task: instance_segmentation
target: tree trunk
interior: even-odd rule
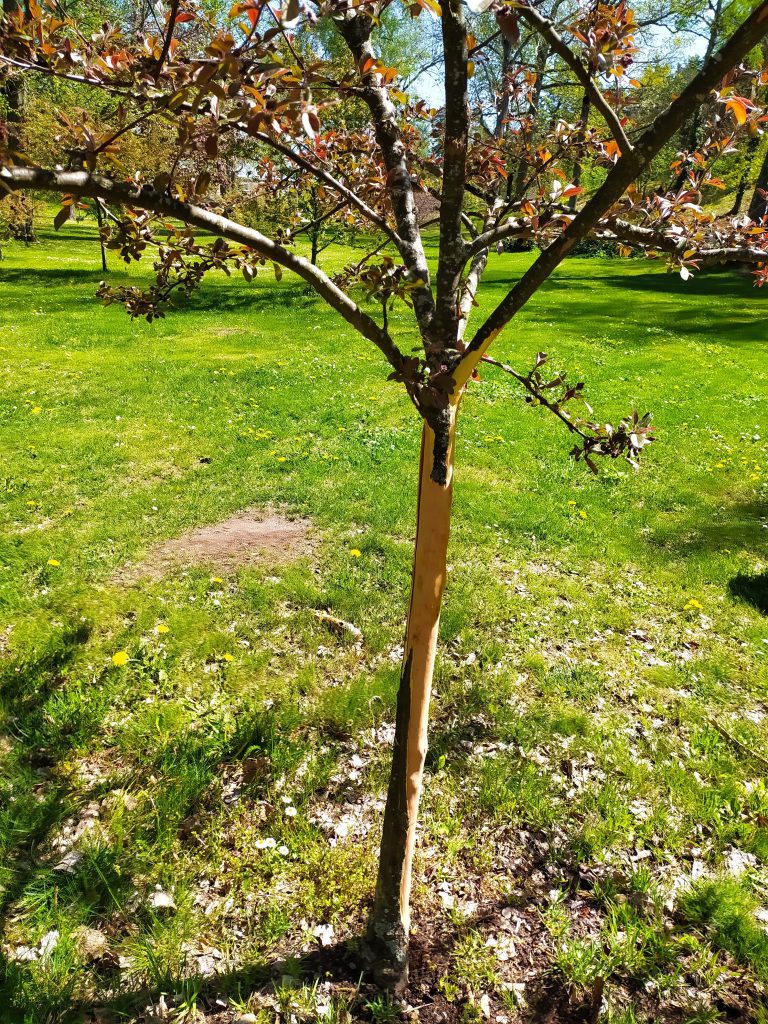
[[[411,594],[397,707],[393,757],[384,817],[375,900],[368,928],[368,943],[374,957],[377,981],[398,992],[407,985],[411,879],[417,819],[427,745],[428,716],[442,599],[446,576],[446,561],[450,527],[456,406],[452,406],[449,447],[447,458],[448,481],[446,487],[436,484],[430,479],[434,434],[426,422],[423,428],[419,474],[418,507]]]
[[[739,214],[745,197],[753,161],[760,144],[760,136],[750,137],[747,147],[743,165],[732,206],[728,213],[728,216],[735,216]]]
[[[589,94],[585,92],[582,101],[580,115],[580,120],[579,139],[577,147],[577,154],[574,162],[572,174],[572,184],[580,188],[583,169],[584,149],[588,126],[591,104]],[[577,195],[574,195],[569,198],[569,209],[575,212],[577,203]]]
[[[762,218],[768,213],[768,201],[765,196],[760,194],[760,189],[764,192],[768,192],[768,151],[767,149],[758,175],[753,194],[748,211],[748,216],[753,220],[759,223]]]
[[[103,219],[102,209],[100,201],[96,199],[95,204],[100,246],[102,271],[106,273],[108,269],[107,265],[104,239],[102,235]]]

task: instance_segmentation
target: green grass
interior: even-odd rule
[[[391,721],[410,566],[419,424],[374,349],[337,321],[295,279],[209,280],[191,301],[150,326],[92,298],[101,275],[92,227],[86,223],[44,234],[40,246],[5,245],[0,271],[1,440],[0,641],[0,879],[5,966],[0,985],[0,1021],[77,1021],[93,1005],[134,1020],[164,992],[181,1020],[216,994],[271,1020],[258,995],[275,962],[317,947],[316,927],[331,925],[338,940],[359,935],[371,892],[379,807],[389,759],[383,726]],[[764,1019],[759,986],[768,971],[768,940],[754,911],[767,902],[768,796],[762,759],[768,752],[768,584],[766,295],[729,272],[703,274],[687,284],[648,262],[569,260],[499,340],[496,356],[526,369],[538,350],[582,380],[599,420],[652,409],[659,436],[637,475],[624,463],[607,464],[596,478],[567,458],[570,440],[546,412],[527,407],[510,382],[488,367],[461,406],[454,522],[413,920],[444,946],[434,983],[470,1016],[483,989],[513,1019],[529,943],[543,984],[557,984],[573,1005],[603,978],[608,1021],[726,1020],[722,993],[735,993],[755,1019]],[[146,559],[153,545],[246,508],[268,505],[312,520],[315,545],[295,562],[239,567],[203,565],[136,583],[121,582],[120,568]],[[280,973],[276,1001],[306,1020],[324,1000],[331,1016],[394,1020],[393,1007],[375,995],[323,994],[297,967],[296,988]],[[526,266],[528,256],[505,255],[490,270],[482,308],[490,309]],[[525,920],[516,954],[499,960],[490,944],[505,906]],[[359,626],[363,646],[331,634],[312,613],[320,608]],[[417,343],[405,310],[391,317],[402,348]],[[346,812],[354,819],[350,835],[329,843],[329,825]],[[84,928],[103,933],[106,950],[88,953]],[[747,857],[739,881],[727,874],[735,850]],[[175,908],[152,907],[156,886],[172,897]],[[115,282],[148,273],[112,265]],[[81,855],[68,873],[55,868],[72,850]],[[350,255],[339,248],[328,256],[340,268]]]

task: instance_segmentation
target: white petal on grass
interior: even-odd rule
[[[315,938],[317,938],[322,946],[330,945],[334,936],[334,929],[332,925],[328,924],[320,924],[315,927],[312,933]]]
[[[176,906],[172,896],[159,888],[150,897],[149,903],[152,908],[158,910],[175,910]]]

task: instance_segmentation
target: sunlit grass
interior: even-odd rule
[[[5,246],[0,271],[2,483],[0,562],[0,870],[8,967],[0,1002],[15,1021],[59,1020],[73,1006],[107,998],[131,1015],[148,1003],[134,993],[175,989],[194,1002],[205,948],[214,947],[230,975],[222,990],[244,1001],[273,959],[317,943],[315,928],[333,926],[338,937],[359,934],[372,888],[378,805],[387,770],[386,723],[390,723],[410,568],[419,423],[375,350],[328,314],[296,281],[210,279],[190,302],[149,326],[93,299],[101,273],[91,225],[68,226],[36,247]],[[612,462],[596,478],[568,459],[569,437],[543,410],[526,407],[509,380],[487,367],[461,406],[455,512],[422,840],[430,859],[420,864],[415,916],[435,913],[435,880],[463,878],[493,898],[535,908],[550,943],[547,964],[575,991],[605,976],[610,985],[681,984],[689,967],[707,993],[721,983],[710,958],[724,950],[734,968],[764,978],[768,957],[748,914],[765,900],[768,798],[764,782],[768,580],[765,496],[768,443],[765,297],[736,273],[703,274],[687,284],[646,262],[598,259],[569,261],[498,342],[499,356],[525,370],[539,349],[585,387],[597,419],[614,421],[633,409],[653,411],[659,436],[639,472]],[[290,564],[203,565],[128,584],[122,569],[145,559],[154,544],[246,508],[269,506],[312,520],[315,544]],[[480,930],[462,926],[456,909],[445,925],[455,938],[442,990],[461,1001],[469,988],[498,985],[504,1006],[515,1004]],[[554,936],[548,892],[571,879],[580,864],[613,887],[586,896],[597,924],[580,932],[567,905],[562,930]],[[493,264],[482,306],[489,310],[526,265],[526,255],[506,255]],[[321,815],[338,815],[352,792],[364,829],[331,843]],[[695,859],[711,882],[688,898],[683,917],[664,907]],[[364,643],[331,633],[313,613],[320,608],[362,629]],[[720,877],[734,848],[748,858],[737,896]],[[552,873],[540,885],[526,881],[533,840]],[[406,309],[390,318],[402,349],[417,343]],[[83,927],[106,934],[109,952],[96,958],[84,950]],[[616,1007],[612,1020],[647,1020],[647,1005]],[[495,843],[518,847],[524,865],[499,864]],[[69,849],[81,855],[70,870],[55,870]],[[158,890],[171,896],[174,909],[152,907]],[[653,869],[640,887],[632,863]],[[350,254],[338,248],[328,258],[340,267]]]

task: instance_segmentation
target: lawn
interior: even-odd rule
[[[370,1021],[391,1024],[401,1011],[359,981],[354,949],[370,902],[410,567],[419,423],[375,349],[329,315],[295,278],[209,279],[194,297],[151,326],[93,298],[101,274],[93,227],[87,222],[44,231],[37,247],[6,243],[0,270],[2,529],[0,544],[0,1022],[192,1020]],[[710,272],[685,283],[649,261],[599,259],[568,260],[499,340],[493,354],[525,370],[539,349],[585,387],[599,420],[652,410],[659,435],[638,472],[617,461],[594,476],[569,459],[570,437],[545,410],[527,407],[512,380],[489,366],[463,402],[457,453],[455,519],[418,860],[411,1002],[419,1020],[675,1022],[768,1021],[768,508],[767,296],[735,272]],[[243,563],[231,553],[174,564],[164,543],[248,509],[297,520],[295,548]],[[530,259],[509,254],[494,263],[482,301],[490,309]],[[407,310],[390,318],[403,349],[415,344]],[[125,269],[111,256],[110,280],[147,275],[148,267]],[[362,639],[330,621],[325,613],[362,630]],[[351,252],[336,248],[329,257],[340,268]]]

